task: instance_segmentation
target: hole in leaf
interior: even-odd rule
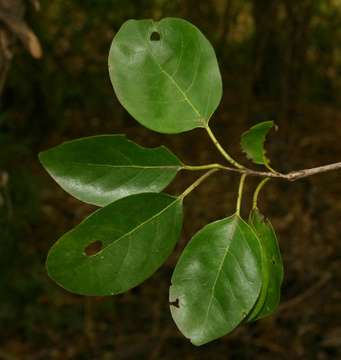
[[[272,261],[272,264],[275,264],[275,262],[276,264],[275,259],[270,260]]]
[[[150,40],[153,41],[160,41],[161,37],[160,33],[156,31],[153,31],[150,36]]]
[[[178,297],[175,301],[168,303],[171,305],[177,307],[175,308],[180,308],[179,300]]]
[[[97,240],[90,243],[90,244],[85,247],[84,251],[87,256],[91,256],[95,255],[102,250],[102,242]]]

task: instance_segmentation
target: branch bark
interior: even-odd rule
[[[25,10],[27,0],[0,0],[0,96],[1,98],[7,75],[9,71],[14,51],[13,50],[17,39],[19,39],[33,57],[39,59],[42,55],[42,49],[39,40],[24,20]],[[35,8],[35,9],[39,9],[39,0],[30,0]]]
[[[211,164],[199,166],[192,166],[184,165],[182,169],[187,170],[201,170],[216,169],[243,174],[250,176],[264,177],[281,179],[289,181],[295,181],[304,178],[312,176],[318,174],[337,170],[341,169],[341,162],[336,162],[338,163],[334,163],[322,166],[311,168],[294,171],[285,174],[277,172],[268,172],[258,171],[246,168],[239,168],[227,167],[223,165],[219,164]]]

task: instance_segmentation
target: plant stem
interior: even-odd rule
[[[204,165],[199,165],[195,166],[185,165],[181,168],[182,170],[197,171],[215,169],[220,169],[224,170],[229,169],[224,166],[220,164],[214,163],[210,164]]]
[[[217,169],[212,169],[200,177],[186,189],[185,190],[179,197],[183,199],[184,198],[189,194],[198,186],[207,178],[215,172],[219,170]]]
[[[264,178],[258,185],[254,193],[253,200],[253,209],[256,209],[257,207],[258,200],[259,194],[264,185],[271,179],[269,178]]]
[[[245,173],[241,175],[238,191],[238,195],[236,207],[236,214],[239,215],[240,215],[241,203],[242,199],[243,191],[245,180],[247,175]]]
[[[244,166],[240,164],[229,155],[224,149],[218,141],[217,139],[211,130],[209,126],[206,126],[205,128],[210,138],[215,146],[225,159],[235,167],[239,169],[244,169]]]
[[[341,169],[341,162],[339,162],[330,164],[313,168],[299,170],[290,172],[286,174],[275,172],[258,171],[247,168],[237,168],[224,166],[220,164],[210,164],[206,165],[192,166],[185,165],[180,169],[186,170],[197,171],[195,170],[215,169],[244,174],[251,176],[263,177],[276,178],[285,180],[290,181],[295,181],[307,177],[326,172],[333,171]]]
[[[266,163],[263,165],[272,173],[276,173],[274,174],[279,173],[271,167],[270,164]]]

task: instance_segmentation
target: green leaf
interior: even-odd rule
[[[217,61],[213,47],[201,32],[193,25],[185,20],[174,18],[166,18],[160,21],[146,20],[130,20],[124,23],[112,42],[109,58],[109,71],[112,84],[119,101],[136,120],[149,129],[163,133],[178,133],[190,130],[194,128],[207,126],[209,119],[220,103],[222,92],[222,81]]]
[[[182,199],[165,194],[145,193],[130,196],[119,200],[97,211],[88,217],[83,222],[60,238],[50,250],[47,260],[47,268],[49,276],[61,286],[66,289],[77,294],[102,296],[122,293],[136,286],[152,275],[168,257],[173,249],[181,231],[182,221]],[[95,252],[90,248],[97,247]]]
[[[254,163],[262,165],[269,166],[270,162],[266,156],[266,152],[264,148],[265,139],[270,129],[274,127],[274,121],[266,121],[258,124],[252,127],[246,132],[242,134],[241,140],[241,144],[242,150],[246,153],[247,157],[253,161]]]
[[[132,194],[144,192],[158,192],[163,190],[173,179],[182,166],[181,162],[165,147],[146,149],[130,141],[123,135],[104,135],[85,138],[67,142],[40,154],[40,161],[55,181],[66,191],[78,199],[82,201],[100,206],[104,206],[114,201]]]
[[[173,275],[170,290],[171,313],[180,331],[196,345],[202,345],[226,334],[233,330],[238,324],[244,320],[258,299],[262,283],[259,242],[255,234],[246,222],[244,222],[237,214],[228,218],[211,223],[197,233],[186,247],[180,258]]]
[[[273,313],[278,306],[280,299],[281,286],[283,279],[283,265],[279,247],[276,235],[270,221],[261,214],[258,209],[254,209],[250,214],[249,223],[256,233],[262,245],[262,263],[263,283],[260,295],[254,308],[248,317],[248,321],[260,319]]]

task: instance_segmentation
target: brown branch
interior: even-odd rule
[[[295,181],[307,177],[318,174],[335,170],[341,169],[341,162],[337,162],[339,163],[335,163],[317,167],[299,170],[295,171],[285,174],[274,172],[276,173],[268,172],[260,172],[248,169],[243,172],[248,175],[266,177],[278,178],[290,181]]]
[[[263,177],[276,178],[285,180],[290,181],[295,181],[303,178],[322,173],[336,170],[341,169],[341,162],[335,163],[317,167],[300,170],[290,172],[286,174],[281,173],[277,172],[268,172],[258,171],[246,168],[238,169],[240,168],[227,167],[220,164],[212,164],[200,166],[188,166],[186,165],[182,168],[185,170],[199,170],[218,169],[226,171],[234,172],[251,176]]]
[[[311,176],[317,174],[336,170],[341,169],[341,162],[336,162],[338,163],[334,163],[322,166],[301,170],[295,171],[288,174],[285,176],[291,181],[295,181],[295,180]]]
[[[6,25],[9,30],[20,40],[30,53],[32,57],[38,59],[42,57],[42,48],[39,41],[37,37],[29,27],[23,19],[19,19],[7,11],[0,9],[0,22]]]
[[[15,19],[8,17],[3,17],[0,12],[0,18],[12,31],[21,41],[30,53],[32,57],[38,59],[42,57],[42,49],[39,41],[37,37],[27,25],[24,21],[18,21]]]

